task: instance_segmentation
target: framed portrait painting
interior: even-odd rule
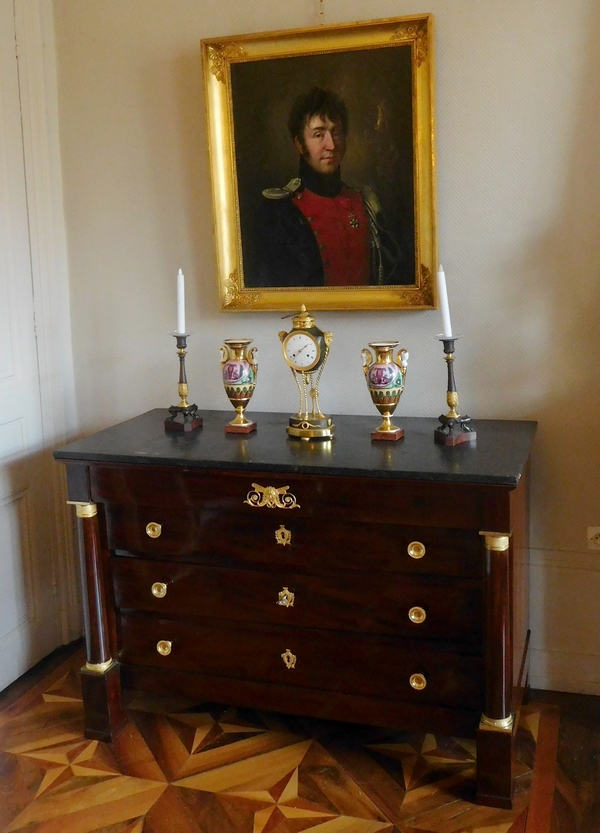
[[[428,13],[414,17],[204,40],[202,45],[220,305],[222,310],[295,310],[303,303],[312,310],[432,309],[436,305],[434,276],[437,262],[433,76],[433,18]]]

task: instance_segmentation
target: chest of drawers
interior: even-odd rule
[[[479,801],[509,807],[512,793],[511,762],[513,731],[526,678],[527,612],[527,461],[535,424],[528,422],[480,421],[477,447],[447,448],[433,444],[434,419],[405,419],[405,440],[395,444],[370,442],[370,421],[365,417],[338,417],[335,441],[308,443],[287,439],[284,415],[260,414],[258,433],[244,437],[222,433],[227,414],[203,412],[204,428],[193,436],[164,435],[164,412],[156,410],[61,449],[54,455],[67,464],[69,499],[77,505],[85,586],[87,661],[81,673],[87,737],[110,740],[123,720],[121,688],[182,694],[195,698],[325,718],[477,738]]]

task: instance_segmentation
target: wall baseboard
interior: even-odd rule
[[[529,680],[531,688],[594,695],[600,695],[600,655],[583,654],[572,652],[533,649],[531,653],[530,674]]]

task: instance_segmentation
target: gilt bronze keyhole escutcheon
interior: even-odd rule
[[[281,656],[288,670],[294,669],[296,665],[296,661],[297,657],[289,650],[291,649],[287,649]]]
[[[288,589],[285,585],[282,590],[279,592],[278,597],[277,605],[288,607],[294,606],[295,594]]]
[[[278,529],[275,531],[275,535],[276,543],[282,546],[291,545],[291,539],[292,535],[291,531],[287,529],[284,525],[280,525]]]

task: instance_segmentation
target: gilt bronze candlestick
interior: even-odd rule
[[[170,431],[189,433],[201,427],[203,422],[201,417],[197,415],[198,408],[195,404],[191,405],[187,402],[188,390],[185,362],[188,333],[175,332],[171,334],[176,338],[179,361],[179,373],[178,392],[180,400],[178,405],[168,407],[170,417],[166,418],[164,422],[165,430]]]
[[[442,341],[448,373],[448,378],[446,400],[450,410],[446,415],[440,415],[439,420],[442,426],[434,430],[434,442],[448,446],[453,446],[463,443],[475,444],[476,440],[476,433],[470,426],[471,418],[467,416],[461,416],[457,411],[459,401],[454,374],[454,345],[458,336],[448,337],[442,336],[437,339]]]

